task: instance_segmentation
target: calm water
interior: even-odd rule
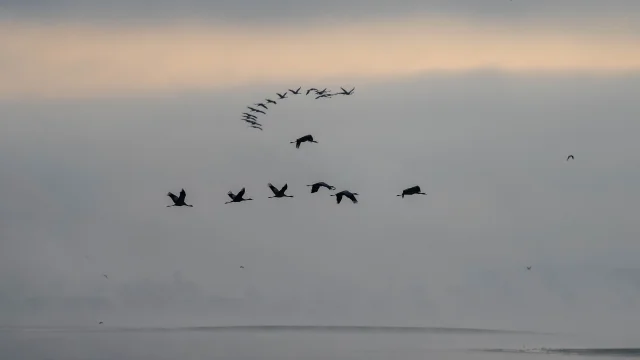
[[[363,360],[408,360],[429,359],[484,360],[521,359],[640,358],[640,349],[635,349],[620,342],[567,334],[550,334],[453,330],[430,328],[423,329],[395,328],[315,328],[305,327],[197,328],[174,328],[122,329],[102,327],[98,328],[0,328],[0,358],[8,360],[18,359],[23,360],[81,360],[103,359],[134,360],[194,359],[281,360],[313,360],[336,359]]]

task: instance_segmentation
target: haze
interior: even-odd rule
[[[214,1],[166,2],[69,0],[42,2],[0,1],[0,185],[0,325],[95,325],[99,319],[112,326],[169,326],[294,324],[339,325],[454,326],[553,331],[638,331],[640,286],[638,213],[640,81],[640,9],[637,1],[399,1],[323,1]],[[238,121],[245,106],[297,86],[334,89],[356,87],[354,95],[320,100],[294,95],[269,109],[262,133]],[[359,204],[337,204],[326,190],[310,195],[306,186],[318,180],[359,193]],[[192,208],[168,208],[167,192],[183,189]],[[227,193],[244,187],[254,202],[226,205]],[[280,187],[287,182],[293,199],[269,199],[268,182]],[[417,183],[429,195],[402,199],[394,195]],[[308,133],[320,142],[296,149],[288,142]]]

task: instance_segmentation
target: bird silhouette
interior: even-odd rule
[[[324,187],[330,190],[335,190],[335,187],[329,185],[324,182],[318,182],[310,185],[306,185],[311,187],[311,193],[316,193],[319,189],[320,187]]]
[[[412,195],[417,194],[428,195],[425,193],[421,192],[421,190],[419,186],[413,186],[402,191],[402,194],[396,195],[404,198],[405,195]]]
[[[229,190],[228,195],[232,200],[225,203],[226,204],[230,204],[228,203],[247,201],[252,200],[254,199],[248,198],[243,198],[243,196],[245,192],[245,188],[243,188],[235,195],[230,191]]]
[[[287,93],[286,92],[283,94],[279,93],[275,93],[279,96],[279,99],[283,99],[287,98]]]
[[[277,104],[277,102],[273,100],[269,99],[264,99],[268,102],[267,103]]]
[[[292,198],[294,196],[286,195],[285,193],[288,187],[289,186],[285,183],[283,187],[281,189],[277,189],[275,186],[270,183],[269,182],[268,186],[274,194],[275,195],[268,198],[275,198],[290,197]]]
[[[104,323],[102,322],[101,320],[99,323],[100,325]]]
[[[103,278],[104,276],[107,280],[108,278],[109,277],[105,274],[103,274]]]
[[[240,268],[244,269],[245,267],[244,266],[240,266]]]
[[[245,113],[241,113],[246,117],[257,119],[257,116],[249,113],[243,112]]]
[[[572,155],[570,155],[568,156],[566,161],[568,161],[570,159],[574,159],[574,156]]]
[[[296,94],[296,95],[300,93],[301,87],[298,88],[298,89],[294,91],[295,90],[289,89],[289,90],[292,94]]]
[[[330,196],[335,196],[336,198],[337,204],[340,204],[343,196],[344,196],[350,199],[354,204],[358,202],[355,196],[359,194],[357,193],[353,193],[349,191],[345,190],[342,191]]]
[[[314,140],[312,135],[306,135],[302,137],[301,137],[294,141],[290,142],[291,143],[293,144],[294,143],[296,144],[296,148],[299,148],[301,143],[306,142],[311,142],[316,143],[318,142]]]
[[[269,108],[263,103],[256,103],[258,104],[253,104],[260,107],[264,107],[262,108],[267,109]]]
[[[263,129],[259,126],[253,125],[248,126],[251,128],[255,128],[260,130],[263,131]]]
[[[312,91],[316,91],[317,93],[318,89],[314,88],[309,88],[306,92],[305,96],[306,95],[310,95],[308,94]]]
[[[353,88],[349,91],[345,90],[344,88],[340,87],[342,91],[343,92],[337,94],[344,95],[352,95],[355,89],[355,87]]]
[[[182,189],[179,197],[170,192],[166,195],[171,198],[174,203],[173,205],[169,205],[166,207],[181,206],[192,207],[194,206],[185,203],[186,193],[184,189]]]
[[[527,268],[526,266],[527,270],[531,270],[532,266],[527,266]]]
[[[266,115],[266,113],[264,111],[257,109],[247,106],[247,108],[249,108],[252,112],[256,112],[261,113]]]

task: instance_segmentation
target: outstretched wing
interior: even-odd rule
[[[314,184],[313,184],[311,188],[311,193],[315,193],[319,190],[320,184],[318,183]]]
[[[354,203],[358,203],[357,199],[356,199],[355,195],[351,194],[346,194],[347,197]]]
[[[341,204],[340,203],[342,199],[343,194],[342,193],[338,193],[337,195],[336,193],[336,198],[337,204]]]
[[[285,183],[281,190],[283,193],[285,192],[288,187],[288,184]]]
[[[340,87],[341,89],[344,93],[348,93],[348,91],[342,87]]]
[[[186,193],[184,189],[181,189],[181,190],[178,200],[180,202],[184,202],[186,197]]]
[[[166,196],[169,196],[175,204],[176,203],[179,201],[178,197],[174,194],[170,192],[166,194],[168,195]]]
[[[299,148],[301,143],[301,141],[299,138],[296,142],[296,148]]]
[[[242,188],[236,196],[236,197],[241,198],[242,198],[245,192],[245,188]]]
[[[277,188],[270,183],[268,185],[271,190],[274,194],[275,195],[277,195],[279,191],[278,190]]]
[[[230,191],[229,190],[228,195],[233,201],[235,199],[235,195]]]

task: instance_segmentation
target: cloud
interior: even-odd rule
[[[639,38],[632,28],[615,21],[596,22],[602,26],[561,25],[543,22],[526,22],[518,24],[495,23],[456,18],[418,16],[396,20],[369,20],[350,24],[342,23],[329,27],[317,24],[301,27],[284,25],[224,26],[192,22],[155,25],[130,25],[75,23],[4,22],[0,27],[0,76],[4,79],[0,86],[0,98],[116,96],[228,88],[266,83],[286,84],[338,79],[353,81],[390,79],[428,72],[460,72],[487,69],[516,72],[582,72],[601,73],[632,72],[640,68]]]

